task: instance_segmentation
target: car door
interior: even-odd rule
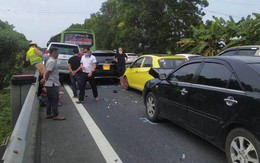
[[[136,81],[138,82],[137,83],[136,85],[137,89],[142,90],[144,89],[144,86],[147,81],[152,79],[153,78],[148,72],[153,65],[152,62],[153,64],[153,58],[151,57],[145,57],[143,62],[140,68],[136,71],[136,75],[135,75],[137,79],[140,79]]]
[[[187,95],[188,95],[191,84],[192,81],[201,64],[200,62],[196,62],[196,63],[187,64],[183,66],[169,75],[168,79],[160,83],[160,87],[158,89],[160,93],[158,101],[158,103],[160,110],[160,114],[164,117],[173,121],[177,121],[182,123],[183,124],[188,124],[187,120],[188,116],[187,105]]]
[[[197,82],[190,87],[188,98],[188,114],[190,122],[190,127],[196,132],[200,134],[209,139],[213,139],[217,135],[221,128],[234,114],[238,108],[238,103],[239,99],[242,99],[245,93],[241,89],[240,85],[234,73],[228,64],[221,62],[205,62],[197,78]]]
[[[127,79],[130,86],[136,88],[138,86],[138,82],[140,82],[137,80],[141,80],[138,77],[138,73],[137,73],[141,67],[142,63],[144,59],[144,57],[141,57],[139,58],[127,69],[126,74]]]

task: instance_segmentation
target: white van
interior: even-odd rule
[[[77,48],[80,53],[80,49],[78,45],[72,44],[63,43],[51,42],[48,47],[46,52],[47,56],[49,56],[49,52],[50,48],[57,48],[58,50],[59,56],[57,60],[57,64],[58,68],[60,74],[68,74],[70,73],[68,69],[68,62],[69,58],[73,56],[73,50]],[[45,63],[47,59],[45,57]]]

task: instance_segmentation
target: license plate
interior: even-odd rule
[[[104,64],[103,66],[103,70],[110,70],[110,64]]]
[[[57,60],[57,64],[67,66],[68,62],[67,64],[67,60]]]

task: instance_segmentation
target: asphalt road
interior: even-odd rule
[[[141,92],[133,90],[127,91],[122,89],[118,84],[110,85],[105,85],[102,82],[98,87],[100,101],[94,101],[91,90],[87,90],[86,93],[88,95],[83,104],[86,109],[120,158],[125,163],[166,163],[170,162],[177,163],[226,163],[225,153],[201,138],[166,120],[163,120],[159,123],[152,123],[147,121]]]

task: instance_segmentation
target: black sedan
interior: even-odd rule
[[[116,69],[116,65],[114,61],[115,55],[116,55],[113,51],[107,50],[97,50],[92,52],[92,54],[96,57],[97,63],[97,67],[94,75],[97,80],[97,78],[110,79],[116,79],[117,77]]]
[[[163,74],[162,71],[151,69],[150,74],[157,78],[151,80],[146,83],[143,93],[148,119],[152,121],[156,121],[161,118],[166,118],[194,133],[202,137],[225,151],[227,156],[228,162],[245,163],[259,163],[260,161],[260,68],[260,57],[241,57],[237,56],[231,57],[226,57],[214,57],[200,58],[186,62],[173,71],[169,74]]]

